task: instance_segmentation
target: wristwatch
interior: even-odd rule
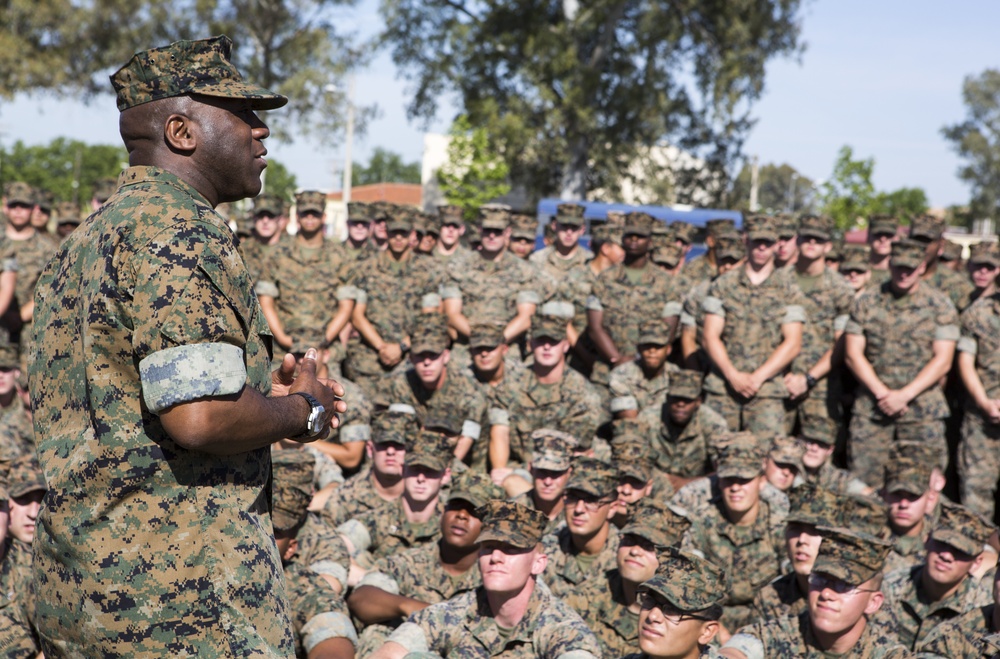
[[[805,378],[808,390],[815,387],[817,383],[817,379],[808,373],[806,373]]]
[[[308,417],[306,430],[298,435],[288,438],[294,440],[301,440],[311,438],[320,434],[324,429],[324,418],[325,408],[312,395],[302,392],[295,392],[291,395],[299,395],[306,399],[310,406],[310,413]]]

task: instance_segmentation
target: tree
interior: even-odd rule
[[[47,145],[29,146],[18,140],[11,148],[0,153],[0,178],[3,182],[22,181],[41,189],[51,192],[58,201],[73,201],[84,204],[91,199],[95,183],[100,179],[109,177],[116,178],[128,159],[124,146],[88,145],[80,141],[57,138]]]
[[[332,145],[343,133],[347,85],[330,86],[331,81],[344,81],[352,69],[362,63],[371,50],[365,43],[352,48],[353,36],[337,32],[333,9],[355,3],[351,0],[0,0],[0,11],[5,19],[0,26],[0,98],[9,98],[20,92],[41,92],[89,99],[97,92],[110,92],[107,73],[126,63],[135,52],[181,39],[198,39],[210,34],[228,34],[237,45],[233,53],[234,64],[251,80],[291,98],[288,105],[267,118],[273,130],[288,139],[294,128]],[[356,130],[362,133],[366,120],[374,114],[374,108],[356,108]]]
[[[929,204],[925,191],[921,188],[911,188],[905,187],[891,192],[879,193],[875,200],[875,213],[888,214],[907,222],[917,215],[921,215],[927,211]]]
[[[589,189],[615,190],[641,151],[668,142],[706,161],[706,168],[723,176],[738,155],[750,126],[749,109],[763,89],[765,64],[773,57],[798,52],[800,0],[759,0],[755,2],[705,2],[689,0],[670,2],[601,0],[552,2],[445,0],[381,0],[386,23],[385,37],[397,65],[411,76],[415,91],[408,110],[411,117],[432,118],[443,95],[453,91],[472,125],[486,128],[519,182],[536,195],[558,192],[564,198],[583,199]],[[643,172],[643,180],[653,180],[659,171]]]
[[[462,206],[467,223],[474,221],[479,207],[511,191],[508,181],[509,170],[502,156],[492,151],[486,131],[482,128],[473,129],[467,117],[459,116],[450,129],[450,141],[448,147],[448,162],[438,171],[437,178],[443,192],[449,203]]]
[[[852,147],[844,145],[839,152],[832,175],[822,187],[823,212],[833,217],[837,227],[846,231],[858,226],[864,226],[869,216],[876,214],[890,214],[907,223],[916,215],[926,212],[928,205],[926,194],[922,188],[903,188],[890,192],[877,192],[872,181],[875,163],[874,158],[854,160]]]
[[[815,183],[788,164],[777,165],[770,163],[758,167],[758,209],[763,212],[772,213],[784,212],[799,213],[814,212],[817,199],[817,192]],[[752,164],[746,163],[734,181],[730,196],[729,207],[749,212],[749,206],[752,172]]]
[[[268,165],[265,171],[265,188],[267,193],[274,194],[291,203],[298,186],[295,175],[290,172],[282,163],[268,156]]]
[[[970,184],[972,194],[970,209],[973,217],[996,217],[1000,203],[1000,69],[987,69],[978,76],[965,77],[962,92],[963,101],[966,107],[966,117],[963,122],[942,128],[942,133],[965,163],[958,170],[958,178]]]
[[[376,147],[373,152],[366,166],[353,166],[352,171],[352,186],[364,185],[385,182],[421,183],[421,163],[404,163],[401,155],[387,150],[381,147]]]

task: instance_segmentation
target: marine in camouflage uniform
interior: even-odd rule
[[[322,644],[325,651],[329,652],[353,650],[357,645],[357,636],[342,597],[332,587],[324,567],[301,555],[303,535],[309,514],[308,507],[312,497],[313,460],[311,455],[302,450],[284,449],[276,452],[273,457],[274,473],[273,508],[272,517],[276,542],[282,557],[283,570],[292,612],[296,656],[302,658]],[[339,567],[339,584],[343,589],[347,580],[347,564]]]
[[[850,425],[850,469],[864,482],[876,487],[882,484],[882,470],[893,442],[908,441],[927,443],[938,452],[936,464],[942,468],[948,460],[944,437],[944,420],[950,414],[939,379],[950,369],[955,344],[959,338],[958,317],[953,304],[933,287],[913,281],[924,262],[924,247],[915,241],[905,240],[893,244],[893,280],[868,290],[854,300],[847,328],[846,355],[848,366],[860,382]],[[920,392],[910,391],[919,374],[925,386]],[[927,384],[928,365],[934,362],[933,379]],[[888,415],[883,405],[895,406]]]
[[[624,255],[621,245],[622,239],[621,231],[624,214],[609,210],[609,220],[602,222],[592,221],[590,225],[591,237],[591,246],[596,254],[586,265],[583,270],[586,281],[592,291],[600,274],[620,262]],[[603,399],[607,399],[609,394],[607,389],[610,370],[609,364],[601,359],[596,345],[588,329],[577,341],[570,362],[573,368],[586,376],[595,386]],[[613,222],[610,217],[616,218]]]
[[[970,610],[957,617],[937,625],[923,641],[917,644],[917,650],[921,659],[993,659],[1000,651],[1000,644],[993,645],[998,636],[996,632],[1000,627],[1000,614],[995,597],[993,603]],[[994,639],[994,643],[985,643],[985,639],[991,635]],[[993,576],[1000,575],[1000,570]]]
[[[573,452],[577,445],[576,438],[558,430],[543,428],[532,432],[531,439],[533,447],[530,474],[534,487],[512,498],[515,503],[544,513],[549,520],[545,530],[546,535],[556,533],[565,526],[564,503],[563,496],[569,480]]]
[[[694,286],[706,280],[712,279],[716,276],[719,262],[718,241],[721,236],[736,233],[735,223],[732,219],[724,218],[716,218],[706,221],[705,226],[706,231],[705,240],[706,252],[690,259],[683,266],[682,274],[690,284]],[[690,288],[682,292],[687,295]]]
[[[578,612],[598,638],[605,657],[621,657],[638,647],[640,605],[637,600],[637,593],[641,584],[654,576],[658,566],[657,553],[670,546],[679,544],[684,532],[690,524],[689,520],[660,505],[649,503],[638,506],[629,523],[621,530],[621,543],[617,552],[615,568],[575,586],[563,599]]]
[[[40,656],[41,646],[36,632],[22,603],[11,600],[4,596],[0,596],[0,650],[7,659],[35,659]]]
[[[779,574],[783,557],[784,511],[774,511],[759,495],[757,490],[765,480],[762,466],[764,457],[757,438],[751,433],[735,433],[721,451],[717,470],[722,498],[702,516],[687,516],[693,523],[685,535],[683,548],[701,552],[707,559],[725,569],[731,580],[721,622],[730,632],[751,621],[751,604],[757,591]],[[738,484],[742,498],[738,504],[729,503],[727,492]]]
[[[648,501],[667,502],[676,493],[671,478],[656,469],[652,452],[644,436],[635,432],[634,424],[626,422],[615,428],[615,436],[611,443],[612,461],[618,472],[617,499],[612,507],[611,520],[616,527],[622,528],[631,520],[635,507]]]
[[[992,575],[981,579],[970,573],[971,560],[982,553],[986,542],[995,530],[994,524],[960,505],[943,503],[940,518],[928,541],[926,559],[921,565],[888,574],[882,587],[885,598],[885,604],[875,620],[884,634],[892,636],[913,651],[925,640],[937,625],[992,602]],[[933,564],[942,553],[961,561],[967,561],[962,575],[958,567],[935,568]],[[935,594],[935,590],[948,590],[945,597]]]
[[[275,360],[282,358],[286,352],[303,352],[310,347],[332,350],[331,359],[336,364],[343,360],[342,345],[335,339],[348,322],[358,293],[353,285],[356,263],[345,258],[332,242],[324,237],[322,219],[325,212],[325,194],[315,191],[304,191],[295,195],[300,228],[294,239],[277,244],[254,287],[276,341]],[[311,223],[307,232],[306,221]]]
[[[639,628],[648,628],[654,635],[640,637],[638,645],[641,652],[626,655],[626,659],[647,659],[657,657],[687,657],[696,652],[701,659],[716,659],[721,656],[712,644],[719,629],[718,621],[722,610],[721,604],[726,595],[727,577],[720,568],[694,553],[668,548],[660,559],[656,574],[640,586],[639,597],[641,608],[639,616]]]
[[[728,434],[729,430],[723,417],[702,402],[702,378],[700,372],[684,370],[675,372],[667,401],[658,407],[645,409],[636,420],[654,451],[657,467],[662,472],[687,479],[705,475],[709,470],[709,460],[717,451],[716,443],[721,436]]]
[[[993,516],[998,477],[1000,473],[1000,293],[995,292],[978,300],[961,314],[961,337],[957,345],[959,370],[969,394],[966,400],[961,432],[962,438],[958,456],[958,472],[960,476],[962,503],[980,514]],[[1000,259],[993,251],[994,264],[1000,265]]]
[[[408,612],[451,599],[456,596],[475,589],[482,584],[481,576],[476,566],[479,545],[478,538],[482,522],[477,512],[491,500],[504,497],[504,491],[490,481],[488,476],[467,471],[453,484],[440,522],[441,538],[437,543],[413,548],[379,560],[357,585],[348,603],[359,620],[367,624],[361,636],[360,656],[368,656],[383,644],[390,633],[403,622]]]
[[[46,656],[93,655],[289,656],[293,651],[289,606],[268,510],[271,469],[269,443],[306,430],[301,396],[264,399],[272,384],[269,368],[270,334],[252,291],[252,284],[229,227],[213,207],[223,195],[253,194],[260,163],[248,156],[232,165],[227,192],[212,188],[204,195],[173,173],[154,165],[131,166],[121,174],[116,195],[65,241],[38,281],[36,341],[30,375],[38,453],[50,490],[37,524],[32,592],[37,604],[34,617]],[[258,145],[267,130],[250,110],[279,108],[286,99],[244,82],[229,60],[230,39],[218,37],[139,53],[112,77],[123,119],[135,124],[155,111],[141,105],[194,92],[220,95],[219,108],[211,111],[222,132]],[[187,448],[167,433],[162,417],[196,398],[212,419],[218,415],[217,396],[238,396],[242,417],[231,423],[243,433],[267,414],[269,426],[260,427],[258,447],[223,455]],[[162,144],[151,146],[148,160],[204,168]],[[300,374],[297,383],[334,408],[332,391]],[[192,99],[190,111],[209,117],[203,103]],[[208,446],[229,445],[229,439],[208,435]]]
[[[320,518],[329,528],[335,528],[346,522],[369,512],[390,506],[402,492],[402,469],[406,446],[416,434],[419,428],[415,415],[403,412],[383,412],[373,419],[372,436],[367,447],[371,453],[386,452],[392,453],[390,457],[370,460],[369,464],[333,492],[320,512]],[[383,470],[382,465],[387,459],[392,465]],[[398,492],[394,497],[390,492]]]
[[[926,270],[922,276],[923,280],[946,295],[960,312],[964,309],[969,300],[974,288],[968,277],[940,263],[940,259],[946,242],[943,237],[946,222],[933,216],[921,215],[912,219],[909,235],[909,239],[925,244]]]
[[[893,639],[883,634],[870,621],[878,605],[877,583],[888,544],[873,536],[842,529],[820,527],[823,538],[811,578],[822,582],[822,588],[811,589],[809,610],[795,617],[779,617],[742,628],[723,646],[722,655],[736,659],[763,659],[767,657],[798,657],[818,659],[832,656],[862,659],[902,659],[913,656]],[[859,611],[855,620],[846,619],[846,614],[827,623],[847,627],[842,631],[818,635],[813,622],[816,617],[831,615],[817,608],[816,603],[826,601],[828,607],[838,607],[838,600],[849,598],[868,598],[864,609]],[[832,644],[856,630],[859,623],[863,625],[859,638],[846,650],[838,648],[837,655],[832,652]],[[853,587],[861,590],[838,594],[833,585],[849,590]]]
[[[718,265],[711,275],[700,279],[689,288],[684,296],[680,320],[681,330],[681,344],[684,362],[688,368],[704,372],[709,368],[709,360],[702,347],[702,335],[704,323],[704,312],[703,303],[708,296],[711,285],[717,277],[739,266],[746,253],[745,242],[742,236],[734,232],[716,237],[715,260]]]
[[[826,267],[824,256],[829,254],[832,244],[833,221],[829,218],[807,215],[800,220],[798,231],[799,256],[794,267],[794,281],[803,294],[806,321],[803,327],[802,350],[792,363],[791,372],[785,376],[785,384],[789,391],[787,429],[792,430],[808,417],[839,419],[840,413],[837,400],[832,397],[837,390],[829,386],[834,369],[833,354],[847,324],[854,292],[841,275]]]
[[[256,282],[260,276],[277,243],[291,240],[290,236],[282,230],[282,225],[280,218],[286,214],[284,201],[279,196],[268,194],[263,194],[255,198],[252,217],[253,223],[253,229],[248,237],[240,240],[239,248],[245,262],[252,281]],[[261,229],[272,233],[269,235],[261,235]]]
[[[582,457],[574,461],[573,470],[566,488],[566,505],[564,510],[567,525],[554,534],[546,535],[542,542],[549,559],[543,578],[554,595],[562,598],[586,580],[595,578],[614,568],[620,537],[618,531],[609,521],[610,508],[616,497],[617,471],[609,464],[592,458]]]
[[[641,353],[636,359],[620,364],[611,371],[609,386],[611,392],[610,411],[615,414],[625,413],[635,417],[647,408],[660,407],[665,404],[672,374],[680,370],[677,366],[666,361],[669,355],[671,338],[667,327],[658,317],[644,322],[639,326],[638,348]]]
[[[418,317],[421,313],[437,312],[441,303],[438,287],[441,282],[430,279],[407,242],[401,242],[404,235],[408,238],[414,226],[408,214],[398,213],[388,219],[389,247],[368,259],[356,277],[357,302],[352,314],[355,330],[347,346],[347,359],[344,365],[345,374],[360,384],[371,396],[377,396],[381,381],[407,369],[406,354],[409,350]]]
[[[566,342],[566,325],[562,319],[550,317],[538,317],[531,332],[535,362],[517,374],[512,373],[510,383],[505,385],[505,396],[496,402],[502,406],[488,411],[491,425],[491,461],[494,469],[523,465],[531,460],[531,433],[538,429],[545,428],[559,430],[576,438],[580,451],[589,449],[600,419],[599,398],[582,375],[566,366],[564,353],[555,347]],[[553,350],[558,353],[559,365],[542,367],[539,363],[539,353]],[[494,459],[494,446],[504,447],[508,449],[508,460],[502,464]],[[546,382],[541,381],[539,373],[545,374]],[[550,377],[558,378],[556,382],[547,382]]]
[[[457,262],[473,256],[472,251],[457,239],[467,231],[466,223],[463,214],[463,210],[460,206],[449,204],[437,206],[437,225],[439,233],[439,240],[433,253],[434,258],[444,264],[448,264],[453,261]],[[446,244],[449,236],[454,236],[455,240],[450,245]]]
[[[805,447],[802,476],[806,483],[842,494],[859,495],[867,496],[873,493],[873,489],[847,470],[834,466],[832,459],[835,446],[837,427],[832,419],[820,417],[806,417],[802,422],[799,437]]]
[[[891,245],[895,241],[899,228],[899,223],[898,219],[889,215],[875,215],[869,218],[868,243],[871,249],[869,254],[871,270],[870,286],[877,286],[889,281],[891,277],[889,262],[891,254]]]
[[[937,503],[938,493],[932,489],[931,482],[934,465],[934,453],[928,447],[909,443],[894,446],[885,470],[884,486],[882,494],[890,508],[887,520],[891,533],[892,548],[886,559],[885,570],[887,574],[916,566],[923,560],[926,542],[937,523],[940,507]],[[898,512],[893,512],[894,506]]]
[[[481,542],[492,550],[481,553],[479,562],[483,577],[483,586],[445,602],[431,606],[414,614],[392,634],[376,658],[400,658],[410,652],[412,657],[443,657],[449,659],[520,659],[551,658],[596,659],[602,655],[597,640],[577,614],[537,579],[545,560],[538,548],[545,522],[544,515],[513,503],[494,500],[486,506]],[[526,603],[516,602],[517,611],[495,611],[491,606],[488,592],[499,581],[508,582],[513,591],[492,594],[503,604],[527,593]],[[511,569],[512,577],[495,576],[488,572],[492,564],[517,564]],[[501,615],[512,617],[508,627],[502,627]]]
[[[404,470],[404,491],[402,497],[388,506],[373,510],[349,520],[337,527],[337,531],[344,537],[353,558],[357,559],[366,552],[375,561],[404,549],[436,542],[440,538],[439,517],[444,509],[439,496],[441,484],[451,460],[451,452],[447,439],[436,433],[420,429],[407,448]]]
[[[348,202],[347,238],[335,246],[346,260],[353,261],[361,261],[377,255],[380,251],[377,245],[373,242],[372,227],[376,217],[382,217],[384,222],[384,209],[377,205],[361,202]]]
[[[32,543],[35,533],[35,523],[41,499],[47,488],[39,465],[32,452],[18,457],[12,465],[7,480],[7,491],[0,491],[6,497],[9,492],[9,526],[5,531],[6,539],[0,547],[2,558],[0,562],[0,594],[11,600],[16,600],[30,612],[34,602],[29,592],[32,568]]]
[[[745,265],[718,277],[712,284],[702,307],[706,315],[702,345],[713,364],[705,380],[706,404],[722,415],[732,430],[748,430],[768,439],[785,432],[784,400],[788,394],[783,378],[800,349],[805,313],[803,296],[785,271],[775,270],[774,245],[778,237],[774,218],[759,216],[747,220],[748,259]],[[767,372],[756,374],[766,363]]]
[[[680,295],[672,278],[649,261],[650,237],[655,219],[645,213],[633,212],[626,216],[623,232],[623,245],[626,251],[625,263],[613,266],[599,275],[587,302],[588,330],[605,362],[611,366],[631,360],[637,354],[639,337],[639,323],[644,319],[654,316],[662,318],[672,337],[681,311]]]

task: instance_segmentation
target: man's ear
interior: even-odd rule
[[[167,145],[173,150],[185,152],[193,152],[197,144],[197,138],[195,137],[194,124],[193,120],[189,117],[184,115],[175,113],[168,116],[164,123],[164,139]]]

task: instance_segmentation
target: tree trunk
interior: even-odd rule
[[[568,160],[563,167],[560,195],[560,199],[570,201],[580,201],[586,199],[587,161],[587,142],[585,138],[579,137],[573,141]]]

